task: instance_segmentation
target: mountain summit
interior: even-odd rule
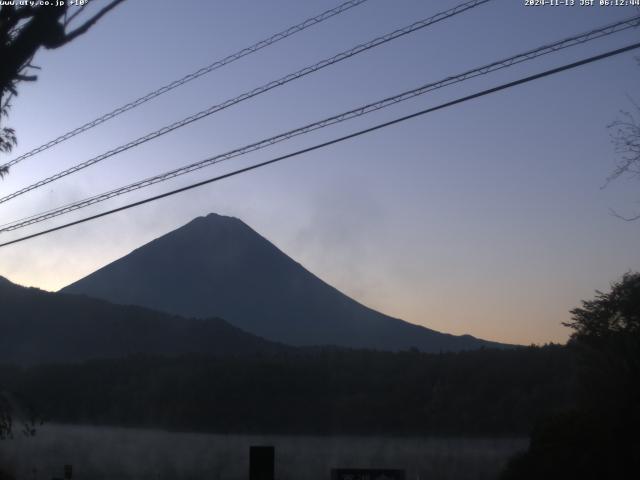
[[[315,276],[237,218],[211,214],[205,217],[199,217],[187,224],[145,245],[63,289],[65,293],[83,294],[121,304],[138,305],[182,316],[200,318],[221,317],[244,330],[268,339],[299,346],[324,345],[391,350],[407,349],[414,347],[426,352],[453,351],[502,346],[466,335],[456,336],[438,332],[381,314],[355,301]]]

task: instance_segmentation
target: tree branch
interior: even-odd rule
[[[106,14],[117,6],[125,0],[111,0],[113,1],[103,8],[95,15],[88,20],[82,25],[74,30],[66,34],[61,45],[69,42],[81,35],[85,33],[98,21]]]
[[[85,4],[79,7],[74,14],[71,15],[65,22],[65,27],[69,25],[85,8],[87,6],[86,2]]]
[[[640,219],[640,214],[634,215],[636,216],[626,217],[619,214],[614,210],[610,208],[610,213],[614,216],[618,218],[628,222],[632,222]]]
[[[16,26],[20,21],[34,15],[33,7],[27,6],[17,9],[14,7],[6,6],[6,10],[2,10],[0,18],[0,28],[8,32]]]
[[[20,74],[16,76],[16,80],[21,81],[36,81],[38,77],[35,75],[24,75]]]

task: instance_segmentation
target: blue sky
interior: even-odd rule
[[[0,249],[0,274],[18,283],[55,291],[152,239],[209,212],[237,216],[320,277],[361,302],[388,314],[445,332],[527,344],[566,340],[569,332],[560,323],[569,319],[568,311],[628,271],[640,269],[640,222],[625,222],[611,215],[609,208],[627,214],[640,210],[640,183],[625,178],[601,189],[616,160],[606,127],[639,96],[640,66],[631,53],[454,107],[223,182],[61,232]],[[65,203],[264,138],[344,110],[638,13],[633,7],[528,7],[520,0],[496,0],[243,103],[1,206],[1,223]],[[8,123],[17,130],[20,144],[8,159],[183,75],[335,5],[339,1],[239,0],[233,2],[128,0],[83,37],[59,50],[40,52],[34,62],[42,68],[38,82],[22,85]],[[193,82],[134,111],[16,166],[0,186],[1,192],[10,192],[181,118],[370,39],[456,5],[456,1],[370,0],[361,6]],[[328,139],[532,73],[637,41],[640,37],[638,28],[438,91],[409,102],[118,199],[69,216],[79,218]],[[40,227],[1,236],[7,240]]]

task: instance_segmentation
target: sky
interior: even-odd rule
[[[640,182],[626,178],[604,185],[617,160],[607,127],[640,97],[640,54],[632,52],[430,114],[389,128],[195,190],[65,230],[0,249],[0,274],[19,284],[55,291],[197,217],[213,212],[238,217],[316,275],[358,301],[384,313],[443,332],[523,344],[567,341],[569,311],[631,270],[640,270],[640,222],[626,222],[611,214],[612,209],[626,216],[640,211]],[[259,96],[1,205],[0,224],[120,186],[463,71],[634,15],[635,7],[525,6],[524,0],[495,0]],[[33,62],[40,67],[38,82],[22,84],[6,124],[16,129],[19,144],[4,162],[171,81],[338,4],[340,0],[238,0],[231,2],[196,0],[129,0],[105,17],[90,32],[59,50],[42,50]],[[364,42],[454,6],[462,1],[370,0],[360,6],[192,82],[122,116],[15,166],[0,184],[0,194],[13,191],[189,115]],[[393,107],[91,207],[56,220],[0,236],[5,241],[261,161],[553,67],[639,41],[640,30],[636,28],[431,93]],[[105,2],[91,0],[94,10]]]

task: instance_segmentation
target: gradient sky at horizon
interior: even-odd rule
[[[357,139],[129,211],[0,250],[0,275],[21,284],[55,291],[198,216],[212,212],[239,217],[310,271],[360,302],[385,313],[444,332],[524,344],[566,341],[569,331],[560,323],[569,319],[568,311],[630,270],[640,270],[640,222],[624,222],[609,213],[633,214],[640,210],[640,184],[637,179],[621,179],[601,189],[616,162],[607,127],[639,94],[640,66],[630,53],[441,111]],[[462,71],[639,13],[634,7],[524,6],[524,0],[496,0],[243,103],[0,206],[0,224],[137,180]],[[34,62],[42,68],[37,82],[21,85],[7,124],[17,130],[19,144],[9,159],[172,80],[338,4],[338,0],[127,1],[102,20],[91,32],[60,50],[40,52]],[[123,116],[16,166],[0,185],[2,195],[188,115],[370,39],[456,5],[461,1],[371,0],[365,4],[189,84]],[[638,41],[640,29],[634,29],[422,96],[417,99],[64,217],[73,220],[347,133],[504,82]],[[0,236],[5,241],[41,229],[42,225]]]

